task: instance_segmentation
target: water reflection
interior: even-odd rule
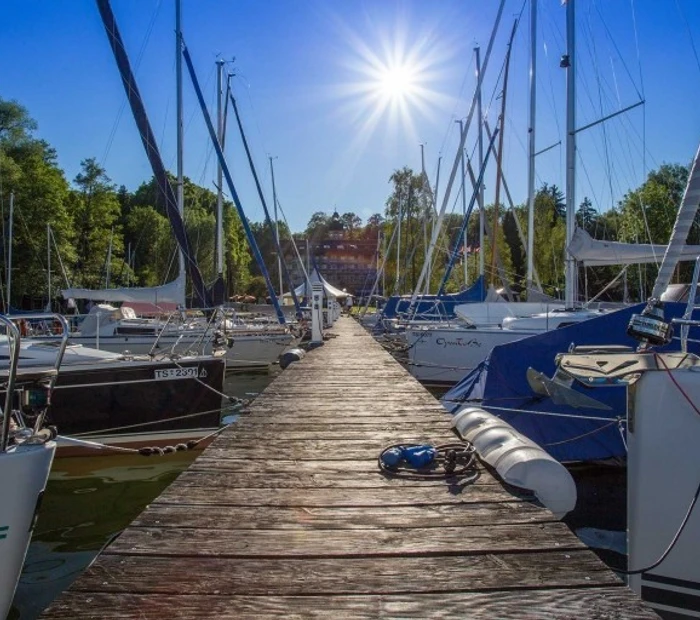
[[[122,455],[60,458],[55,461],[36,528],[15,597],[15,613],[10,618],[30,619],[35,617],[89,565],[100,551],[122,530],[192,462],[198,453],[193,451],[176,453],[159,457],[145,457],[138,455]]]

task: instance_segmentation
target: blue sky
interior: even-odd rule
[[[389,176],[404,165],[420,171],[420,143],[424,143],[427,174],[434,180],[441,155],[441,191],[454,160],[458,139],[455,120],[466,116],[475,84],[473,47],[479,44],[484,55],[497,10],[497,0],[265,0],[183,0],[183,31],[212,112],[215,94],[215,58],[235,58],[233,88],[265,190],[271,196],[268,156],[273,156],[279,200],[293,231],[303,230],[313,211],[352,211],[364,218],[381,211],[391,190]],[[629,189],[641,184],[647,171],[665,162],[689,163],[700,139],[700,71],[696,51],[700,46],[700,3],[696,0],[578,0],[578,127],[645,98],[645,106],[580,135],[577,203],[587,194],[599,210],[608,209]],[[3,0],[0,4],[0,97],[20,101],[40,125],[37,134],[55,147],[68,180],[75,178],[82,158],[97,157],[115,184],[134,189],[151,175],[94,2],[86,0]],[[113,0],[112,5],[133,65],[138,65],[137,79],[168,169],[175,168],[174,5],[173,0]],[[564,50],[565,10],[558,0],[539,0],[537,150],[564,140],[564,73],[558,62]],[[513,47],[507,100],[503,168],[514,202],[523,203],[526,194],[527,86],[529,27],[526,5]],[[185,175],[213,189],[215,159],[189,81],[185,78]],[[501,113],[498,81],[512,24],[524,6],[522,0],[508,0],[485,79],[484,107],[492,127]],[[226,152],[243,206],[251,221],[264,219],[234,124],[229,125]],[[564,187],[564,148],[559,145],[537,159],[537,180]],[[487,201],[493,201],[493,173],[487,177]],[[476,133],[470,131],[467,152],[473,154]],[[386,84],[403,83],[396,93]]]

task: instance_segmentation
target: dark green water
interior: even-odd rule
[[[30,620],[35,618],[86,569],[100,551],[117,535],[195,459],[198,452],[185,452],[156,457],[147,457],[129,454],[116,454],[102,456],[61,458],[55,460],[41,510],[9,617],[13,620]],[[252,398],[264,389],[277,374],[235,374],[227,376],[225,388],[227,394],[241,398]]]

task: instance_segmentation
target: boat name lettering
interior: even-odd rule
[[[9,527],[10,526],[1,526],[0,529],[0,540],[7,538]]]
[[[480,342],[475,339],[471,339],[467,340],[459,337],[453,340],[449,340],[443,337],[441,337],[436,339],[436,344],[445,348],[450,346],[467,347],[474,347],[478,348],[482,346]]]
[[[179,379],[198,378],[199,374],[197,366],[191,366],[193,367],[181,368],[159,369],[154,371],[156,380],[170,380]]]

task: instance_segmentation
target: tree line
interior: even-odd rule
[[[476,280],[482,256],[487,284],[500,288],[506,280],[510,291],[525,297],[527,262],[526,250],[527,220],[527,204],[516,205],[511,209],[490,204],[483,209],[487,228],[482,248],[479,239],[479,218],[476,208],[469,220],[465,238],[459,238],[463,220],[462,212],[446,214],[433,259],[429,290],[436,292],[451,256],[456,252],[457,263],[445,288],[446,292],[458,291]],[[382,258],[385,270],[386,295],[411,292],[416,287],[436,217],[435,197],[425,175],[406,167],[391,174],[393,190],[386,202],[383,214],[374,214],[363,228],[355,221],[346,229],[357,236],[376,236],[378,228],[384,240]],[[678,164],[662,164],[657,170],[653,170],[638,188],[628,191],[615,207],[603,212],[596,210],[588,197],[584,197],[576,211],[576,224],[596,239],[629,243],[668,243],[688,177],[688,168]],[[556,185],[543,183],[536,192],[534,203],[534,267],[545,293],[562,299],[564,290],[564,254],[566,230],[565,195]],[[658,270],[656,265],[630,265],[621,276],[624,265],[578,269],[580,297],[589,299],[602,293],[602,300],[625,301],[645,301],[651,291]],[[320,212],[311,217],[305,235],[311,238],[324,234],[332,217]],[[686,263],[679,266],[676,276],[679,282],[690,282],[693,266]],[[688,244],[700,244],[700,217],[696,217],[688,238]],[[348,222],[355,214],[345,214],[340,219]]]
[[[3,307],[43,307],[49,296],[48,264],[51,260],[51,297],[56,298],[56,290],[70,286],[92,288],[159,285],[177,276],[176,246],[154,178],[132,191],[113,183],[97,158],[82,160],[80,171],[70,183],[58,165],[56,151],[36,134],[37,124],[19,102],[0,99],[0,245],[4,267],[0,271],[0,294]],[[411,291],[418,280],[435,217],[435,198],[425,175],[404,167],[391,173],[392,190],[382,210],[364,221],[355,213],[313,213],[302,236],[314,247],[331,229],[342,230],[350,238],[379,240],[386,273],[386,294]],[[453,248],[458,250],[459,268],[454,269],[446,290],[453,291],[465,287],[464,268],[466,262],[467,284],[477,276],[480,254],[483,258],[489,283],[500,286],[499,271],[517,291],[525,286],[526,254],[517,229],[527,229],[527,209],[523,203],[511,209],[486,205],[485,218],[492,230],[479,247],[478,216],[470,218],[466,240],[456,240],[462,221],[461,213],[447,214],[432,268],[430,290],[435,292]],[[577,209],[577,224],[596,238],[636,243],[667,243],[687,179],[688,168],[677,164],[665,164],[650,173],[642,186],[628,192],[614,208],[599,213],[585,197]],[[564,195],[557,186],[544,183],[535,196],[535,267],[546,292],[556,295],[564,289]],[[185,178],[185,228],[206,283],[215,280],[215,194]],[[225,278],[227,294],[267,295],[262,277],[253,260],[237,213],[230,202],[224,205]],[[654,265],[639,265],[627,269],[626,288],[632,299],[645,299],[657,274]],[[273,232],[266,223],[250,223],[274,283],[279,280]],[[617,275],[619,267],[582,269],[580,289],[593,297]],[[12,300],[6,299],[10,239],[9,196],[14,195],[14,216],[12,220]],[[295,260],[290,229],[281,221],[279,225],[285,261]],[[688,243],[700,242],[697,221],[691,231]],[[608,294],[622,298],[622,282]],[[682,272],[678,277],[687,280],[690,272]]]

